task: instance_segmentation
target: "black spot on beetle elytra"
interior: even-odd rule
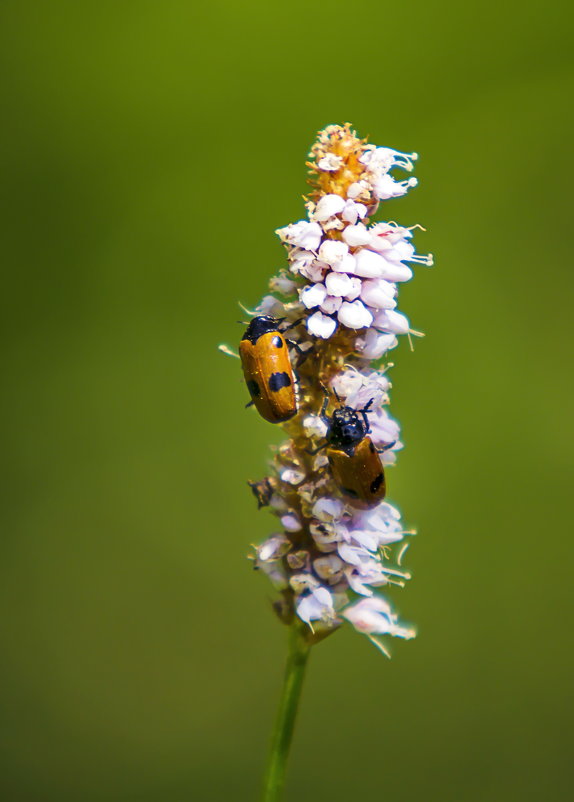
[[[377,450],[376,449],[372,441],[371,441],[369,445],[369,446],[371,453],[373,453]]]
[[[376,493],[381,486],[384,480],[384,476],[382,472],[371,482],[370,489],[372,493]]]
[[[256,397],[260,395],[260,389],[257,381],[253,380],[247,380],[247,386],[250,393],[252,397]]]
[[[347,495],[353,498],[358,498],[358,494],[355,490],[347,488],[342,488],[342,492]]]
[[[284,387],[287,387],[291,385],[291,379],[286,372],[276,372],[271,374],[268,381],[269,389],[273,392],[277,392]]]
[[[282,348],[283,346],[283,342],[282,338],[276,335],[272,338],[271,343],[272,345],[277,348]]]

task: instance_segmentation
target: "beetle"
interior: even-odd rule
[[[369,436],[370,428],[367,414],[373,402],[373,398],[361,411],[341,404],[329,417],[326,412],[330,400],[326,397],[320,413],[321,418],[327,426],[326,443],[311,453],[325,449],[332,476],[348,503],[357,508],[366,509],[374,507],[385,498],[386,490],[385,474],[380,454],[393,446],[395,442],[387,444],[381,449],[377,449]]]
[[[251,320],[240,343],[239,351],[246,383],[252,399],[249,405],[254,404],[261,416],[269,422],[276,423],[287,421],[297,413],[297,402],[294,377],[286,339],[279,327],[280,320],[267,316],[257,316]]]

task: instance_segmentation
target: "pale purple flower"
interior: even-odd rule
[[[338,318],[340,322],[348,328],[353,329],[359,329],[369,327],[373,320],[373,316],[361,301],[356,300],[352,302],[345,301],[341,306],[338,313]]]
[[[414,630],[399,626],[397,622],[397,617],[392,611],[388,602],[380,596],[372,596],[346,608],[342,615],[360,632],[371,635],[391,635],[408,639],[414,637]]]
[[[292,610],[312,631],[336,628],[344,619],[382,648],[379,636],[413,637],[414,632],[402,625],[379,589],[391,584],[402,585],[409,577],[392,553],[411,531],[406,530],[396,507],[385,501],[370,509],[355,507],[334,481],[324,446],[328,431],[327,421],[319,415],[324,390],[330,393],[329,415],[337,402],[363,412],[369,425],[368,434],[386,466],[394,464],[402,446],[399,425],[388,412],[391,387],[386,366],[376,364],[398,345],[398,337],[417,334],[399,307],[399,288],[414,276],[413,265],[432,266],[432,255],[417,255],[413,243],[413,229],[393,222],[369,222],[381,202],[402,196],[418,183],[415,177],[400,178],[394,171],[412,172],[418,154],[359,143],[359,167],[354,160],[354,178],[344,194],[336,174],[345,164],[344,150],[324,148],[316,153],[315,168],[320,175],[321,191],[316,190],[306,202],[308,217],[276,231],[287,251],[288,268],[269,282],[272,295],[265,296],[256,311],[286,321],[291,328],[303,369],[296,388],[303,406],[286,428],[294,440],[277,449],[267,504],[280,521],[284,532],[272,536],[257,549],[255,565],[268,575],[275,587],[291,598]],[[329,136],[350,135],[345,127],[329,127],[320,134],[320,142],[329,142]],[[314,369],[321,380],[321,386],[313,386]],[[334,191],[323,191],[326,184]]]
[[[335,614],[332,595],[325,587],[319,586],[308,593],[299,597],[296,605],[297,613],[302,620],[307,623],[316,620],[327,622],[331,622],[336,618]]]
[[[324,339],[329,339],[334,332],[337,326],[337,322],[331,317],[320,312],[316,312],[307,319],[306,324],[309,334]]]

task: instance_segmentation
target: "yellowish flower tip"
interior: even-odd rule
[[[316,143],[312,147],[308,157],[312,160],[307,163],[311,177],[309,181],[313,189],[308,198],[316,203],[322,195],[335,194],[347,199],[347,191],[350,186],[360,180],[366,167],[358,161],[365,151],[367,139],[360,139],[349,123],[342,125],[330,125],[318,132]]]

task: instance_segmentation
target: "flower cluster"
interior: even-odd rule
[[[432,257],[416,255],[412,240],[412,229],[389,222],[369,223],[382,201],[401,196],[417,183],[414,177],[399,181],[391,172],[395,167],[410,173],[417,155],[374,146],[357,137],[348,125],[328,127],[319,133],[309,160],[312,190],[306,201],[307,218],[277,230],[287,252],[288,267],[270,280],[270,291],[257,308],[257,314],[283,319],[291,328],[293,363],[298,376],[298,415],[283,425],[290,439],[277,449],[269,478],[251,484],[261,505],[267,505],[279,517],[281,528],[257,549],[255,565],[266,573],[282,596],[276,610],[288,623],[295,615],[309,626],[311,637],[322,638],[346,620],[382,648],[381,634],[410,638],[414,631],[400,625],[388,603],[374,588],[403,583],[409,576],[400,566],[406,532],[397,509],[385,501],[369,510],[350,505],[334,482],[324,453],[318,447],[325,442],[326,423],[319,413],[326,391],[340,403],[358,410],[369,407],[370,436],[375,446],[384,448],[383,465],[392,465],[401,446],[399,426],[388,413],[390,384],[386,354],[397,345],[397,336],[417,334],[397,307],[398,285],[413,278],[412,264],[432,265]]]

